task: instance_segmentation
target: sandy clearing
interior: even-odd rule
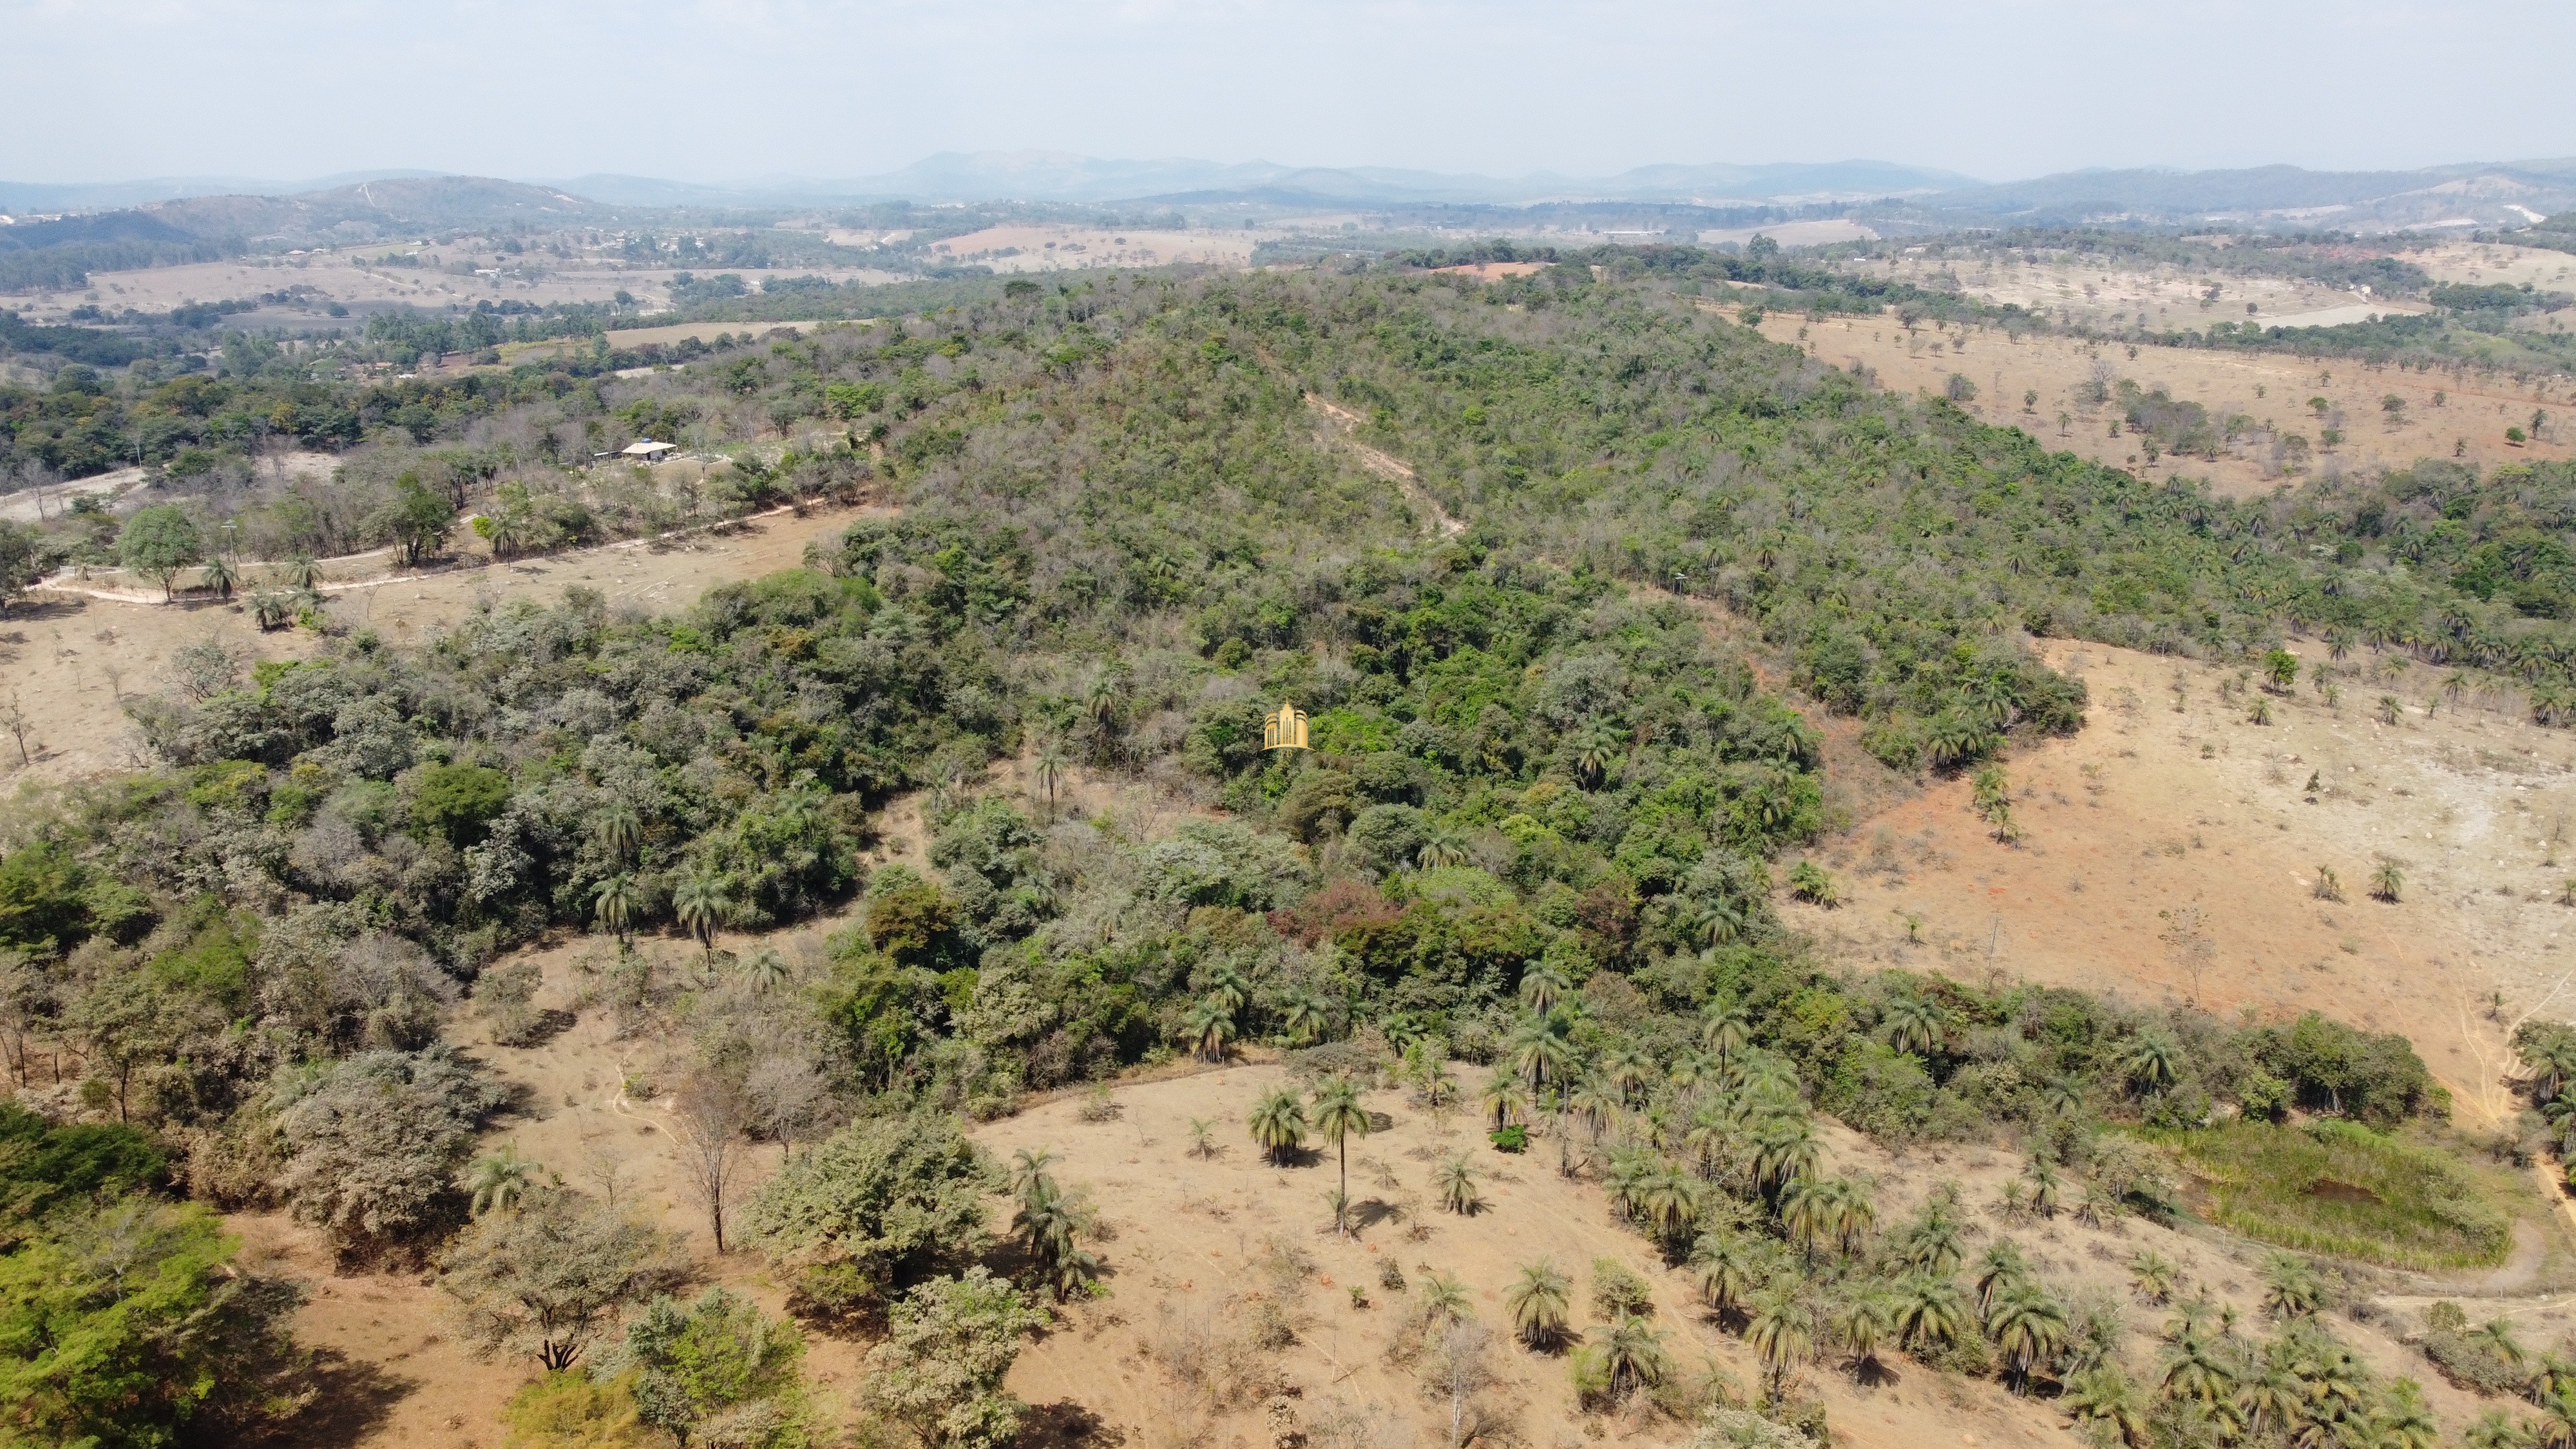
[[[2504,244],[2450,243],[2406,252],[2403,259],[2424,269],[2439,281],[2460,283],[2530,285],[2538,289],[2576,292],[2576,255],[2551,249]]]

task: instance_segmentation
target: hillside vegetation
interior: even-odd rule
[[[714,1243],[773,1253],[815,1330],[883,1332],[862,1413],[930,1444],[1000,1444],[1018,1419],[996,1387],[1038,1298],[1091,1290],[1081,1210],[1032,1159],[1006,1177],[954,1120],[1010,1113],[1023,1093],[1254,1042],[1307,1051],[1317,1092],[1265,1101],[1248,1130],[1274,1156],[1367,1129],[1359,1092],[1396,1078],[1584,1176],[1766,1356],[1760,1407],[1805,1424],[1793,1380],[1811,1358],[1904,1352],[2196,1443],[2241,1402],[2262,1433],[2352,1442],[2423,1412],[2322,1328],[2314,1270],[2282,1262],[2278,1337],[2218,1340],[2189,1312],[2173,1332],[2224,1389],[2148,1391],[2127,1376],[2153,1359],[1999,1243],[1969,1283],[1954,1203],[1882,1223],[1866,1183],[1824,1171],[1817,1113],[1887,1141],[2013,1141],[2031,1154],[2030,1211],[2170,1216],[2186,1208],[2168,1161],[2129,1131],[2321,1113],[2438,1143],[2441,1093],[2406,1042],[2330,1021],[2240,1025],[2060,991],[1842,971],[1778,923],[1775,891],[1830,903],[1837,884],[1799,849],[1827,826],[1820,735],[1669,592],[1723,602],[1896,769],[1971,770],[2082,721],[2086,695],[2020,642],[2053,632],[2254,663],[2294,623],[2523,674],[2544,702],[2568,680],[2568,469],[2416,470],[2239,505],[2078,461],[1948,406],[1880,395],[1667,290],[1651,262],[1492,283],[1382,273],[1015,287],[973,305],[623,379],[558,364],[385,390],[249,372],[210,413],[284,394],[368,439],[335,483],[229,481],[226,510],[279,538],[370,486],[384,527],[424,560],[446,547],[460,499],[493,515],[595,486],[568,458],[593,429],[807,432],[795,451],[736,450],[722,507],[862,487],[902,501],[791,569],[647,618],[585,594],[490,610],[417,650],[357,630],[246,676],[214,645],[134,710],[162,764],[10,806],[0,878],[9,1072],[50,1114],[27,1130],[42,1152],[97,1161],[27,1199],[0,1295],[14,1329],[0,1412],[37,1439],[133,1433],[293,1408],[298,1367],[248,1327],[207,1338],[155,1328],[221,1306],[262,1324],[198,1205],[284,1204],[359,1261],[430,1262],[488,1346],[545,1370],[516,1419],[783,1444],[821,1426],[796,1385],[793,1330],[724,1295],[674,1296],[670,1246],[596,1195],[473,1140],[512,1104],[441,1028],[467,992],[509,1041],[544,1039],[519,945],[597,931],[595,1008],[668,1028],[681,1047],[648,1087],[675,1095]],[[2472,1201],[2431,1235],[2399,1213],[2305,1247],[2488,1262],[2494,1209]],[[1590,1403],[1632,1402],[1670,1377],[1651,1329],[1624,1316],[1574,1363]],[[1057,816],[1056,786],[1074,773],[1145,779],[1188,808],[1168,831]],[[1334,400],[1468,527],[1444,538],[1317,427],[1307,396]],[[137,512],[113,546],[183,578],[218,528],[206,503]],[[163,405],[139,380],[91,377],[12,404],[124,425]],[[715,942],[848,907],[854,919],[812,967]],[[920,791],[926,863],[864,871],[880,805]],[[148,1224],[150,1274],[108,1274],[94,1232],[103,1211]],[[747,1202],[725,1155],[754,1135],[799,1149]],[[1286,699],[1311,712],[1312,753],[1264,753],[1261,719]],[[1015,1252],[992,1254],[981,1194],[1011,1183]],[[94,515],[68,519],[39,549],[111,546]],[[631,941],[664,930],[702,943],[688,970]],[[1470,1211],[1477,1174],[1463,1165],[1442,1193]],[[1003,762],[1029,771],[1026,795],[987,783]]]

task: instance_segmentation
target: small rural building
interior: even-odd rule
[[[639,460],[648,463],[659,463],[678,450],[676,444],[648,439],[639,439],[622,450],[620,456]]]

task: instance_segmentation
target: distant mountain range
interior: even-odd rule
[[[1578,178],[1549,173],[1503,178],[1378,167],[1297,167],[1262,161],[1231,164],[1188,159],[1106,160],[1058,151],[941,153],[894,172],[842,180],[774,176],[720,187],[620,175],[581,176],[553,182],[565,190],[615,204],[652,206],[799,205],[833,200],[1004,201],[1083,203],[1201,201],[1253,199],[1339,204],[1467,203],[1520,204],[1559,201],[1658,201],[1698,204],[1923,195],[1982,184],[1959,173],[1866,160],[1808,164],[1647,166],[1605,178]]]
[[[1844,215],[1888,234],[2008,225],[2226,225],[2274,230],[2512,229],[2576,209],[2576,159],[2464,164],[2403,171],[2326,172],[2283,166],[2221,171],[2093,170],[1994,184],[1946,171],[1868,160],[1760,165],[1654,165],[1595,179],[1543,173],[1507,178],[1373,167],[1327,168],[1191,160],[1114,160],[1055,151],[941,153],[894,172],[842,180],[779,176],[719,185],[607,174],[531,183],[403,170],[280,184],[231,178],[175,178],[93,185],[0,183],[0,285],[51,286],[86,269],[199,259],[214,251],[399,239],[448,229],[506,224],[691,224],[669,212],[784,211],[898,200],[1208,207],[1248,201],[1274,212],[1376,210],[1381,225],[1405,226],[1448,208],[1441,225],[1542,227],[1573,209],[1629,206],[1675,214],[1767,207],[1773,217]]]

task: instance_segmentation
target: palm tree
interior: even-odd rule
[[[2106,1364],[2073,1376],[2059,1404],[2080,1424],[2112,1433],[2132,1449],[2140,1449],[2150,1441],[2149,1409],[2140,1394],[2116,1365]]]
[[[2282,1431],[2303,1416],[2309,1403],[2306,1388],[2285,1366],[2268,1360],[2241,1381],[2233,1397],[2233,1405],[2250,1435],[2259,1436]]]
[[[2441,1439],[2440,1427],[2423,1402],[2420,1386],[2409,1378],[2399,1378],[2389,1385],[2366,1419],[2376,1449],[2438,1449]]]
[[[1721,1072],[1742,1054],[1751,1039],[1749,1023],[1742,1009],[1732,1003],[1721,1000],[1711,1003],[1703,1012],[1701,1024],[1701,1044],[1717,1058]]]
[[[1014,1154],[1008,1178],[1009,1191],[1022,1206],[1029,1202],[1039,1185],[1050,1182],[1044,1170],[1055,1158],[1051,1148],[1020,1148]]]
[[[1775,1199],[1791,1183],[1813,1175],[1822,1154],[1811,1123],[1804,1115],[1791,1116],[1783,1115],[1765,1122],[1754,1131],[1756,1184]]]
[[[2037,1283],[2019,1282],[1995,1299],[1987,1315],[1987,1333],[2005,1357],[2007,1370],[2017,1393],[2026,1390],[2030,1377],[2064,1345],[2067,1325],[2063,1308]]]
[[[1700,1218],[1702,1207],[1698,1185],[1687,1172],[1676,1166],[1667,1166],[1662,1171],[1650,1173],[1637,1202],[1640,1213],[1655,1236],[1667,1245],[1668,1253],[1685,1240]]]
[[[1508,1049],[1514,1067],[1529,1083],[1533,1091],[1564,1082],[1574,1050],[1568,1036],[1570,1025],[1561,1011],[1550,1012],[1525,1018],[1509,1040]]]
[[[782,955],[773,948],[764,946],[753,951],[744,963],[744,978],[755,995],[767,995],[787,985],[792,978],[791,968]]]
[[[2043,1154],[2031,1158],[2024,1172],[2031,1190],[2030,1207],[2044,1218],[2052,1220],[2060,1204],[2063,1180],[2054,1163],[2047,1155]]]
[[[1517,1335],[1529,1348],[1545,1351],[1561,1342],[1568,1322],[1570,1285],[1568,1277],[1548,1259],[1522,1267],[1518,1278],[1506,1294],[1505,1303]]]
[[[1248,1124],[1252,1137],[1270,1158],[1274,1166],[1287,1166],[1302,1147],[1307,1124],[1303,1107],[1293,1091],[1281,1088],[1263,1096],[1249,1114]]]
[[[2134,1290],[2140,1298],[2153,1305],[2162,1305],[2170,1299],[2178,1280],[2178,1271],[2172,1263],[2151,1250],[2142,1250],[2130,1260],[2129,1270]]]
[[[1946,1276],[1957,1268],[1964,1256],[1962,1231],[1954,1213],[1952,1199],[1936,1194],[1906,1231],[1901,1243],[1903,1261],[1915,1269]]]
[[[1461,1152],[1443,1160],[1435,1170],[1433,1184],[1445,1209],[1460,1215],[1472,1216],[1481,1206],[1481,1196],[1476,1184],[1479,1174],[1465,1153]]]
[[[1976,1287],[1978,1312],[1982,1315],[1990,1311],[1996,1300],[2006,1292],[2027,1282],[2029,1277],[2028,1265],[2017,1245],[2008,1238],[1995,1242],[1980,1259]]]
[[[700,866],[684,873],[674,887],[672,901],[675,914],[681,925],[699,940],[708,959],[712,961],[712,941],[717,928],[730,916],[734,906],[725,892],[722,877]]]
[[[309,594],[315,590],[321,580],[321,574],[314,559],[308,554],[297,554],[281,569],[280,580],[297,591]]]
[[[2062,1075],[2049,1078],[2041,1087],[2043,1101],[2052,1113],[2061,1117],[2071,1116],[2083,1107],[2084,1099],[2081,1084],[2072,1077]]]
[[[474,1161],[463,1186],[470,1195],[470,1210],[473,1216],[480,1217],[495,1211],[508,1212],[517,1208],[537,1170],[537,1164],[519,1156],[513,1147],[506,1146],[498,1153]]]
[[[1207,998],[1220,1004],[1231,1014],[1240,1013],[1250,1000],[1251,988],[1239,969],[1230,961],[1221,961],[1207,975]]]
[[[594,888],[594,915],[599,924],[614,933],[622,946],[626,943],[629,924],[642,901],[641,891],[630,874],[619,873],[599,882]]]
[[[1480,1107],[1497,1131],[1517,1121],[1526,1121],[1529,1108],[1529,1096],[1517,1077],[1506,1068],[1497,1068],[1490,1072],[1480,1098]]]
[[[1633,1046],[1619,1046],[1605,1052],[1601,1062],[1601,1071],[1604,1078],[1619,1095],[1623,1105],[1633,1105],[1648,1083],[1656,1076],[1651,1059],[1641,1050]]]
[[[1745,1338],[1763,1360],[1767,1401],[1777,1402],[1787,1375],[1812,1349],[1814,1333],[1813,1315],[1808,1305],[1789,1287],[1779,1287],[1757,1296],[1750,1306]]]
[[[1969,1328],[1972,1322],[1964,1296],[1948,1276],[1918,1272],[1900,1282],[1894,1320],[1905,1344],[1914,1349],[1942,1348],[1956,1342]]]
[[[1054,808],[1059,785],[1070,768],[1070,759],[1060,737],[1050,734],[1041,741],[1034,762],[1036,776],[1045,796],[1050,815]]]
[[[1337,1149],[1340,1167],[1340,1197],[1337,1201],[1336,1232],[1346,1231],[1347,1175],[1347,1141],[1350,1136],[1367,1136],[1373,1131],[1373,1119],[1362,1101],[1360,1088],[1347,1077],[1336,1077],[1317,1090],[1313,1097],[1311,1123],[1318,1135]]]
[[[1740,1310],[1760,1279],[1755,1261],[1739,1234],[1721,1231],[1703,1234],[1697,1239],[1687,1264],[1704,1300],[1722,1316]]]
[[[632,857],[640,844],[641,822],[633,806],[623,799],[615,799],[594,816],[594,833],[600,844],[613,862],[623,863]]]
[[[1859,1178],[1843,1177],[1834,1179],[1828,1185],[1828,1212],[1825,1226],[1835,1240],[1838,1250],[1847,1258],[1857,1254],[1862,1243],[1876,1225],[1876,1206],[1868,1188]]]
[[[1603,1080],[1597,1077],[1587,1077],[1565,1097],[1566,1109],[1585,1125],[1592,1138],[1597,1142],[1620,1112],[1620,1104],[1616,1095]]]
[[[2128,1080],[2142,1091],[2151,1094],[2169,1087],[2178,1079],[2179,1047],[2171,1038],[2159,1032],[2149,1032],[2138,1037],[2125,1054],[2122,1065]]]
[[[1434,825],[1425,832],[1423,841],[1416,853],[1416,862],[1421,868],[1428,869],[1466,865],[1470,857],[1467,840],[1456,828],[1445,825]]]
[[[203,586],[215,592],[220,599],[228,601],[232,598],[237,582],[237,577],[232,567],[221,555],[217,554],[209,558],[201,569],[201,582]]]
[[[1743,908],[1730,898],[1720,895],[1697,897],[1678,897],[1673,906],[1672,922],[1676,933],[1684,939],[1712,947],[1733,942],[1742,935],[1746,923]]]
[[[2403,887],[2403,871],[2398,861],[2382,856],[2373,870],[2369,891],[2373,897],[2387,903],[2394,904],[2400,901]]]
[[[2265,1275],[2264,1307],[2277,1317],[2285,1319],[2303,1318],[2315,1314],[2322,1301],[2322,1287],[2315,1272],[2303,1261],[2289,1254],[2276,1254],[2270,1260]]]
[[[294,617],[294,611],[287,598],[273,591],[259,590],[250,595],[249,607],[257,627],[264,632],[282,627]]]
[[[1895,997],[1884,1014],[1891,1046],[1901,1052],[1928,1055],[1940,1044],[1943,1034],[1942,1013],[1937,1005],[1917,994],[1907,993]]]
[[[1330,1005],[1324,998],[1311,990],[1299,989],[1289,993],[1281,1003],[1280,1019],[1283,1032],[1292,1045],[1307,1045],[1322,1038],[1330,1028]]]
[[[1624,740],[1620,733],[1606,721],[1595,721],[1573,738],[1574,762],[1577,770],[1585,782],[1596,786],[1605,778],[1607,768],[1617,760],[1624,749]]]
[[[1418,1292],[1422,1315],[1427,1323],[1442,1325],[1467,1321],[1472,1315],[1472,1305],[1466,1286],[1452,1274],[1445,1272],[1433,1272],[1424,1279]]]
[[[1532,964],[1523,972],[1518,988],[1519,998],[1535,1017],[1545,1018],[1572,992],[1571,982],[1561,970],[1549,963],[1541,961]]]
[[[2186,1325],[2168,1350],[2161,1376],[2161,1391],[2169,1398],[2184,1399],[2205,1407],[2233,1396],[2234,1376],[2226,1362],[2218,1355],[2197,1325]]]
[[[1188,1151],[1191,1156],[1202,1158],[1213,1158],[1222,1154],[1223,1148],[1214,1138],[1215,1119],[1193,1117],[1188,1120],[1188,1129],[1192,1139]]]
[[[1185,1022],[1196,1054],[1204,1061],[1218,1063],[1224,1060],[1228,1042],[1236,1036],[1235,1013],[1219,993],[1212,993],[1193,1006]]]
[[[1671,1370],[1671,1359],[1665,1348],[1666,1335],[1653,1329],[1642,1317],[1624,1313],[1619,1315],[1602,1347],[1600,1364],[1607,1376],[1612,1398],[1621,1400],[1640,1389],[1661,1384]]]
[[[1028,1167],[1019,1192],[1019,1208],[1012,1221],[1012,1233],[1021,1239],[1059,1303],[1097,1276],[1100,1264],[1096,1256],[1082,1249],[1076,1240],[1084,1216],[1041,1169],[1045,1153],[1032,1155],[1023,1149],[1019,1160]]]
[[[1879,1350],[1893,1331],[1892,1306],[1884,1293],[1865,1291],[1847,1300],[1835,1315],[1834,1325],[1836,1336],[1850,1355],[1855,1376],[1866,1380],[1875,1373]]]

